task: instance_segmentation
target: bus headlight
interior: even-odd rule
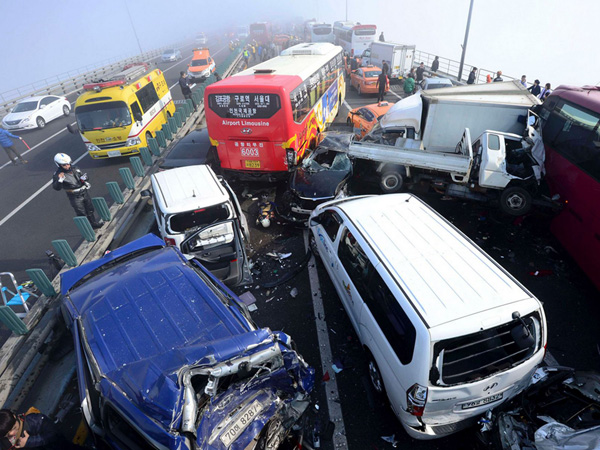
[[[297,156],[296,152],[293,148],[289,148],[287,149],[286,150],[286,161],[288,166],[288,170],[290,170],[296,165],[297,161]]]
[[[129,146],[133,146],[141,144],[141,139],[138,137],[134,137],[136,138],[128,138],[126,142],[126,146],[129,147]]]
[[[88,151],[100,151],[100,148],[94,144],[90,143],[87,143],[86,146]]]

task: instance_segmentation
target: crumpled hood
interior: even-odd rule
[[[351,174],[347,171],[325,170],[317,172],[308,171],[302,167],[298,167],[294,172],[290,180],[290,187],[295,193],[301,197],[314,199],[331,198],[335,196],[339,186]]]

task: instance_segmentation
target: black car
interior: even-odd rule
[[[164,170],[180,167],[202,164],[209,164],[215,171],[218,167],[218,159],[215,148],[211,146],[207,128],[192,131],[184,137],[175,143],[171,151],[164,157],[158,161],[159,169]]]

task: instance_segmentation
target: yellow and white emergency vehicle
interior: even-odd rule
[[[203,80],[209,77],[216,69],[216,65],[211,56],[208,48],[195,48],[193,51],[193,56],[190,64],[188,67],[188,76],[192,81],[199,80]]]
[[[79,131],[91,157],[97,159],[131,155],[139,153],[139,148],[147,146],[147,139],[155,136],[156,131],[160,129],[175,112],[175,106],[162,71],[158,69],[148,71],[148,64],[137,64],[122,71],[109,79],[84,85],[85,92],[76,100],[75,113]]]

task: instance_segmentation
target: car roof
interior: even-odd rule
[[[430,328],[482,312],[532,298],[531,294],[489,256],[451,224],[417,197],[411,194],[401,193],[342,200],[333,204],[345,212],[380,261],[384,262],[391,276],[410,301],[414,308]]]
[[[183,366],[195,364],[213,364],[217,361],[226,360],[242,352],[250,345],[260,343],[269,336],[268,330],[256,329],[233,308],[226,306],[203,281],[175,247],[163,247],[134,257],[91,278],[69,292],[69,299],[76,310],[83,335],[101,372],[125,394],[131,402],[142,407],[155,418],[158,411],[163,423],[171,423],[172,413],[179,401],[182,389],[178,382],[178,372]]]
[[[436,77],[432,77],[430,78],[426,78],[425,81],[428,84],[443,84],[452,85],[452,81],[451,80],[447,78]]]
[[[167,214],[173,214],[190,211],[224,203],[230,199],[228,193],[209,166],[205,165],[192,165],[156,173],[152,175],[152,184],[155,196],[161,211]]]
[[[192,165],[205,164],[211,144],[207,129],[205,128],[199,130],[194,130],[181,139],[176,142],[171,150],[162,161],[161,167],[171,166],[169,167],[175,167]]]
[[[209,55],[210,57],[210,53],[208,48],[205,48],[201,49],[194,49],[193,52],[193,56],[192,60],[197,59],[203,59],[208,58]]]

